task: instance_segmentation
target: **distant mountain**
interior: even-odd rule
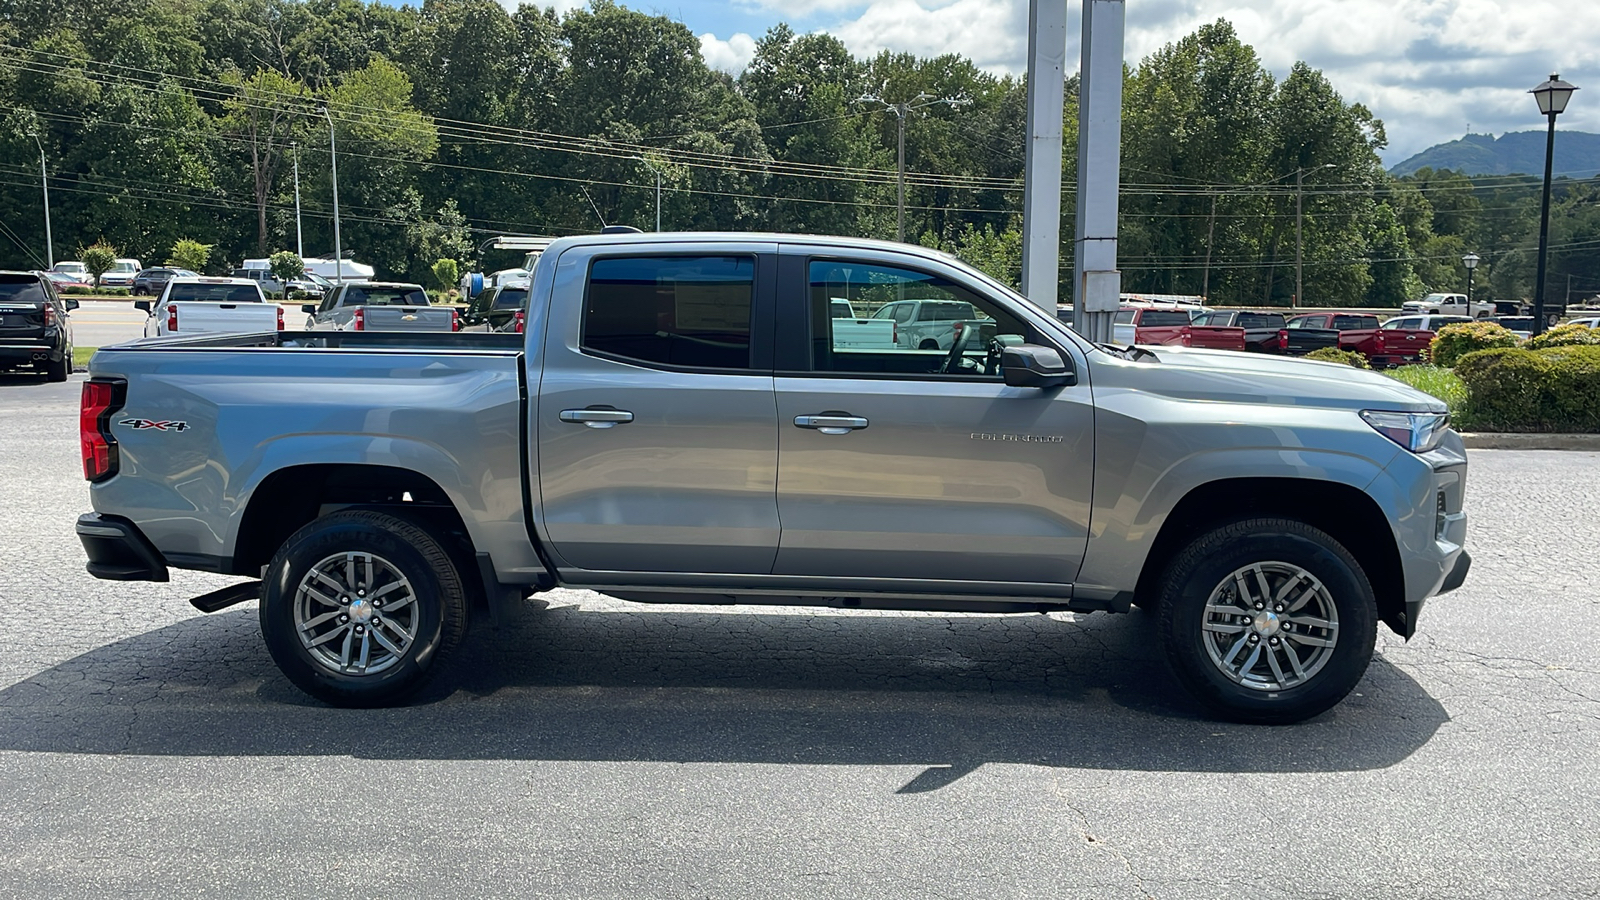
[[[1423,167],[1461,171],[1468,175],[1543,174],[1546,145],[1546,131],[1508,132],[1498,138],[1484,134],[1469,134],[1458,140],[1437,145],[1421,152],[1391,168],[1392,175],[1409,175]],[[1553,168],[1555,175],[1582,178],[1600,175],[1600,134],[1561,130],[1558,125]]]

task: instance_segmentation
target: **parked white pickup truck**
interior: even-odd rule
[[[1493,302],[1469,302],[1465,295],[1450,293],[1432,293],[1417,301],[1408,301],[1402,304],[1403,311],[1408,314],[1449,315],[1461,315],[1473,318],[1487,318],[1496,314]]]
[[[135,301],[135,307],[149,313],[144,329],[146,337],[209,332],[228,333],[252,333],[284,330],[283,308],[266,302],[258,284],[248,279],[211,277],[177,277],[169,280],[155,304],[145,300]]]

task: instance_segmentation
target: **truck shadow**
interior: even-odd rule
[[[199,756],[345,755],[364,758],[648,761],[925,766],[902,792],[938,789],[985,763],[1147,771],[1262,772],[1354,771],[1393,766],[1427,743],[1448,715],[1413,679],[1378,656],[1358,691],[1334,710],[1299,726],[1271,728],[1227,724],[1202,718],[1160,663],[1148,616],[1047,617],[828,615],[686,611],[632,606],[620,611],[570,605],[528,612],[498,629],[477,628],[450,669],[412,707],[378,710],[332,710],[301,694],[277,673],[258,638],[253,607],[191,619],[91,651],[0,691],[0,751]]]

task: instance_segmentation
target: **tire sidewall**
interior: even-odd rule
[[[319,698],[350,706],[376,705],[392,702],[425,677],[443,637],[443,585],[420,551],[397,535],[365,522],[343,521],[309,525],[288,540],[268,568],[259,609],[261,630],[270,653],[282,672],[301,689]],[[412,583],[419,609],[419,624],[416,638],[399,663],[375,675],[355,676],[332,672],[317,661],[299,639],[294,621],[294,604],[299,585],[311,567],[329,556],[351,551],[372,553],[388,561]]]
[[[1178,562],[1186,571],[1173,571],[1161,610],[1163,638],[1174,674],[1207,705],[1239,720],[1271,723],[1300,721],[1336,705],[1360,680],[1370,663],[1375,639],[1376,612],[1372,589],[1353,558],[1330,538],[1282,531],[1243,533],[1201,553],[1185,552]],[[1230,680],[1211,660],[1204,642],[1205,606],[1213,590],[1233,572],[1252,563],[1283,562],[1302,567],[1322,581],[1333,600],[1339,623],[1337,644],[1329,661],[1307,683],[1282,690],[1266,691],[1244,687]]]

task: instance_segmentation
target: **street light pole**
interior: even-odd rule
[[[957,98],[932,99],[932,95],[920,92],[909,101],[891,103],[875,95],[868,94],[858,98],[857,103],[881,103],[884,109],[895,114],[897,119],[897,240],[903,243],[905,239],[905,206],[906,184],[905,141],[906,121],[910,112],[932,105],[947,104],[957,108],[969,101]]]
[[[324,105],[321,110],[329,124],[330,134],[330,153],[332,186],[334,242],[335,246],[335,283],[342,283],[342,248],[340,230],[335,131],[329,107]]]
[[[300,188],[298,169],[298,142],[291,142],[293,154],[293,171],[295,206],[297,255],[304,259],[301,220],[301,211]]]
[[[41,164],[41,180],[43,192],[45,235],[47,244],[47,268],[53,269],[54,264],[53,251],[53,240],[50,217],[50,205],[45,154],[37,133],[32,135],[39,149]]]
[[[1547,142],[1535,286],[1533,332],[1536,336],[1545,329],[1545,310],[1544,297],[1547,265],[1549,210],[1552,185],[1553,159],[1556,119],[1565,109],[1576,87],[1560,80],[1559,74],[1553,74],[1548,81],[1530,90],[1534,94],[1540,110],[1548,118]]]
[[[1473,277],[1475,269],[1481,260],[1477,254],[1470,252],[1462,257],[1462,261],[1467,271],[1467,285],[1466,289],[1467,305],[1467,315],[1472,316]]]
[[[1303,176],[1306,170],[1302,167],[1296,169],[1296,285],[1294,294],[1291,300],[1291,311],[1295,310],[1303,297]],[[1315,167],[1317,170],[1334,168],[1335,164],[1330,163]]]

